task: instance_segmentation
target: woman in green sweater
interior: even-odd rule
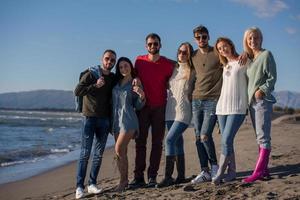
[[[276,64],[271,52],[262,48],[263,35],[259,28],[253,27],[245,31],[243,43],[244,45],[244,49],[252,61],[247,71],[248,81],[248,99],[250,115],[254,129],[255,129],[257,142],[259,146],[259,154],[255,169],[251,176],[243,179],[243,182],[250,183],[262,178],[269,176],[268,166],[270,151],[271,153],[271,122],[272,106],[276,101],[274,97],[271,93],[273,91],[277,76],[276,71]]]

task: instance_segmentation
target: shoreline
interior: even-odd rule
[[[4,169],[0,169],[1,174],[0,175],[3,178],[0,180],[0,187],[2,186],[1,185],[16,182],[25,180],[33,177],[38,176],[49,171],[51,171],[69,164],[78,161],[80,152],[80,149],[75,149],[75,150],[67,153],[63,155],[57,157],[51,158],[52,155],[50,154],[40,159],[43,159],[36,162],[32,162],[19,164],[5,167],[2,168]],[[107,142],[106,150],[114,147],[114,143],[113,138],[109,135]],[[24,173],[24,169],[23,171],[21,170],[25,168],[25,175]],[[20,175],[20,178],[17,178],[18,175]],[[10,177],[5,177],[5,176],[9,176]]]
[[[300,128],[299,124],[291,124],[281,123],[272,125],[272,149],[269,166],[272,177],[272,180],[262,181],[258,181],[253,184],[245,185],[241,184],[241,179],[251,173],[254,167],[257,156],[257,146],[252,126],[250,122],[246,121],[239,130],[235,140],[235,145],[238,180],[217,187],[208,182],[188,187],[190,183],[159,189],[153,188],[149,189],[143,188],[135,190],[128,190],[122,193],[116,193],[111,190],[118,184],[119,176],[114,160],[114,148],[107,148],[104,153],[103,160],[98,179],[98,186],[104,189],[103,193],[96,195],[87,195],[84,199],[143,199],[169,199],[176,200],[201,198],[202,199],[229,199],[233,198],[244,199],[250,198],[261,199],[273,198],[277,199],[294,198],[300,198],[300,191],[299,187],[300,181],[300,148],[298,144],[299,138]],[[0,185],[0,199],[12,200],[25,199],[74,199],[75,195],[76,175],[76,161],[27,179]],[[186,176],[189,177],[198,174],[200,169],[195,146],[193,128],[188,128],[184,134],[186,165]],[[129,181],[133,179],[133,175],[135,152],[135,143],[132,139],[128,147],[129,167]],[[157,179],[159,181],[163,178],[165,161],[163,152]],[[214,132],[213,136],[215,141],[217,157],[219,158],[220,148],[220,135]],[[149,140],[152,138],[150,133],[147,150],[147,167],[149,159]],[[176,171],[173,176],[176,177]]]

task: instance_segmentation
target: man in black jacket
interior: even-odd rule
[[[74,92],[76,96],[83,96],[83,104],[82,113],[84,117],[81,144],[81,151],[78,163],[76,190],[76,199],[82,198],[84,195],[84,180],[86,175],[87,167],[93,143],[94,136],[95,138],[95,142],[94,153],[91,168],[88,186],[88,193],[93,194],[99,194],[103,189],[97,188],[96,184],[97,178],[102,161],[102,157],[105,147],[109,131],[110,124],[111,100],[112,90],[115,81],[114,74],[110,72],[116,61],[116,52],[110,49],[105,51],[102,57],[102,64],[100,69],[101,71],[101,76],[97,79],[90,71],[83,75]]]

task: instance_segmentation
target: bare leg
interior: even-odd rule
[[[133,137],[134,135],[134,131],[130,131],[126,133],[120,133],[115,137],[116,141],[115,147],[115,151],[117,159],[117,163],[120,174],[120,180],[119,184],[116,188],[115,191],[122,192],[127,187],[128,183],[128,164],[127,151],[127,147],[130,141]]]

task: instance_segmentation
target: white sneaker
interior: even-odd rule
[[[191,181],[192,184],[203,183],[201,182],[211,181],[211,176],[208,172],[204,171],[202,171],[198,176]]]
[[[78,199],[82,198],[84,195],[84,189],[80,187],[77,187],[76,192],[75,198]]]
[[[91,194],[99,194],[102,190],[100,187],[99,190],[95,184],[92,184],[88,186],[88,193]]]
[[[211,168],[211,177],[214,178],[217,174],[219,167],[218,165],[212,165]]]

